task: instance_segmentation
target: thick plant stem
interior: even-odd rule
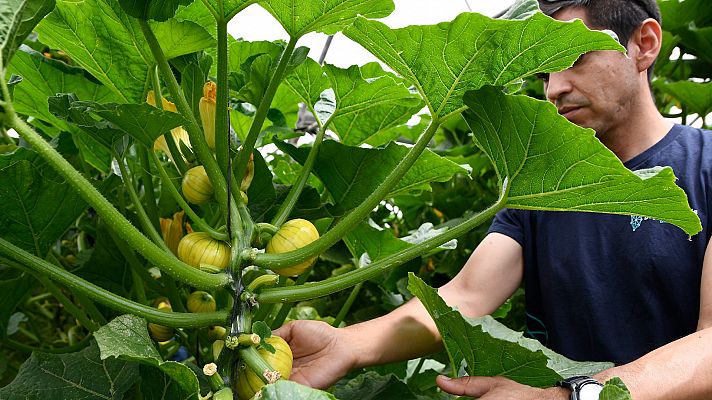
[[[337,327],[341,324],[346,316],[357,297],[364,282],[361,282],[354,286],[346,301],[341,308],[331,326]]]
[[[272,225],[280,226],[286,221],[297,202],[299,197],[311,173],[312,168],[318,154],[319,149],[324,137],[324,130],[321,126],[306,160],[296,181],[292,187],[287,197],[280,207],[272,221]]]
[[[147,21],[138,19],[140,26],[166,84],[179,112],[188,122],[186,128],[194,151],[198,159],[205,168],[207,174],[210,179],[214,189],[216,199],[226,213],[227,201],[227,184],[224,176],[210,150],[208,146],[203,133],[182,91],[154,34]]]
[[[504,207],[507,196],[504,196],[493,205],[466,221],[433,238],[395,253],[381,260],[369,265],[341,275],[318,282],[311,282],[303,285],[280,288],[266,288],[256,296],[259,303],[293,302],[311,299],[334,293],[356,285],[357,284],[376,277],[389,269],[402,264],[420,255],[468,232],[475,227],[493,218],[496,213]]]
[[[301,248],[288,252],[276,254],[259,253],[254,257],[253,264],[269,269],[276,270],[297,264],[324,252],[344,236],[357,224],[366,218],[373,209],[391,190],[406,173],[424,151],[440,124],[437,120],[433,120],[425,131],[400,163],[386,178],[358,207],[353,210],[336,225],[317,240]]]
[[[169,152],[177,169],[181,175],[185,175],[188,169],[175,141],[172,132],[168,131],[164,135]],[[154,89],[154,96],[157,108],[163,109],[163,99],[158,72],[158,68],[154,66],[151,76]]]
[[[160,226],[158,208],[156,202],[153,180],[151,173],[150,163],[146,146],[139,144],[136,149],[140,159],[142,181],[144,189],[144,196],[146,207],[146,212],[154,228],[160,233]]]
[[[144,230],[152,241],[166,252],[170,252],[163,239],[151,222],[136,192],[131,175],[131,171],[128,170],[123,159],[114,154],[118,166],[121,173],[124,186],[128,192],[140,222]]]
[[[255,113],[250,129],[241,150],[238,154],[236,162],[234,176],[241,180],[245,174],[250,155],[252,152],[259,135],[261,128],[269,110],[272,100],[283,77],[296,44],[298,38],[290,38],[286,48],[282,54],[277,67]]]
[[[181,281],[188,283],[197,288],[208,290],[226,286],[231,279],[225,274],[209,274],[198,270],[178,260],[171,254],[164,251],[144,236],[88,181],[76,170],[48,143],[28,125],[14,114],[11,120],[13,128],[79,193],[86,202],[90,204],[105,221],[107,225],[131,245],[135,249],[155,265]],[[0,81],[0,86],[5,84]]]
[[[228,80],[228,44],[227,21],[217,20],[217,82],[215,122],[215,152],[218,165],[228,179],[230,176],[228,169],[229,145],[229,131],[228,108],[229,87]]]
[[[227,241],[228,238],[226,233],[219,232],[214,229],[194,212],[190,206],[180,194],[178,190],[155,153],[156,152],[152,152],[153,161],[158,170],[164,185],[174,199],[185,212],[186,214],[199,230],[207,233],[216,240]]]
[[[270,383],[264,375],[264,372],[267,371],[274,372],[274,368],[271,367],[259,354],[256,349],[252,346],[247,346],[249,347],[242,348],[238,351],[240,356],[247,366],[253,370],[257,376],[258,376],[266,383]]]
[[[206,327],[212,325],[224,324],[228,316],[228,312],[196,313],[176,313],[163,311],[131,301],[102,288],[74,275],[67,271],[28,253],[1,238],[0,239],[0,254],[46,277],[62,284],[70,290],[82,293],[97,302],[120,312],[133,314],[146,319],[150,322],[172,327],[195,328]]]

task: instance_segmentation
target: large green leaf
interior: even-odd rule
[[[663,22],[663,28],[674,33],[678,31],[688,29],[691,25],[699,27],[706,26],[712,24],[712,11],[707,0],[658,0]]]
[[[337,384],[334,391],[334,396],[340,400],[379,400],[383,399],[414,400],[419,400],[423,398],[415,395],[406,383],[393,374],[381,375],[373,371],[369,371],[358,376],[342,384]]]
[[[42,160],[37,154],[24,148],[19,148],[13,153],[0,155],[0,226],[4,227],[0,236],[35,255],[43,258],[51,247],[74,222],[86,208],[86,204],[83,200],[64,179],[58,176]]]
[[[300,1],[292,0],[273,0],[259,3],[276,18],[292,38],[298,38],[310,32],[321,32],[331,35],[343,29],[350,24],[360,15],[367,18],[380,18],[388,16],[395,8],[392,0],[304,0]]]
[[[317,62],[311,59],[307,59],[302,65],[296,68],[294,72],[285,78],[284,82],[299,98],[302,103],[312,107],[319,101],[321,93],[329,87],[329,81],[321,67]]]
[[[383,72],[380,77],[365,79],[358,66],[353,66],[347,69],[343,69],[330,65],[325,65],[325,70],[330,80],[335,96],[336,108],[331,118],[333,122],[329,126],[339,137],[344,144],[354,146],[362,144],[381,131],[400,125],[408,121],[413,114],[422,109],[423,104],[419,96],[410,92],[407,87]]]
[[[150,20],[165,21],[174,16],[180,4],[186,5],[192,2],[192,0],[143,0],[139,1],[133,0],[119,0],[120,5],[126,13],[132,17],[144,20]]]
[[[435,290],[414,275],[410,273],[408,288],[423,304],[435,322],[441,335],[452,364],[458,366],[465,360],[467,373],[472,376],[504,376],[524,384],[539,387],[553,386],[561,378],[579,375],[590,375],[613,366],[608,363],[589,363],[572,361],[546,348],[535,340],[522,337],[522,333],[511,330],[489,316],[473,319],[464,317],[455,309],[448,306]]]
[[[53,354],[38,352],[33,352],[30,358],[23,363],[15,379],[8,385],[0,389],[0,399],[7,400],[43,400],[52,399],[73,400],[96,399],[123,399],[124,395],[139,378],[138,366],[128,362],[114,359],[100,360],[99,355],[99,348],[93,341],[90,346],[77,353],[63,354]]]
[[[348,146],[329,140],[322,143],[312,172],[324,183],[335,202],[335,206],[330,211],[335,215],[340,215],[359,205],[389,174],[408,152],[407,147],[392,143],[383,149],[363,148]],[[429,150],[425,150],[406,174],[391,191],[389,196],[412,193],[430,189],[430,183],[436,181],[442,182],[450,179],[454,174],[465,172],[463,168],[453,162],[439,156]],[[288,154],[301,164],[305,162],[310,148],[299,148],[280,142],[275,142],[281,150]]]
[[[9,64],[14,54],[20,45],[36,26],[55,6],[54,0],[2,0],[0,3],[0,60],[2,60],[0,67],[4,67]]]
[[[89,130],[89,132],[101,132],[103,127],[111,131],[109,138],[97,135],[97,140],[113,143],[118,137],[117,129],[122,131],[142,143],[150,149],[158,137],[176,127],[187,125],[187,121],[177,113],[159,109],[146,103],[138,104],[122,104],[110,103],[104,104],[88,101],[70,101],[67,110],[70,120],[84,127],[97,128],[98,130]],[[104,120],[95,120],[91,118],[92,113]],[[66,100],[68,96],[64,95],[56,98],[62,101]],[[107,122],[111,124],[107,126]]]
[[[360,44],[399,74],[411,81],[422,95],[434,119],[443,119],[464,109],[462,97],[466,91],[479,88],[485,85],[507,85],[538,72],[554,72],[568,68],[584,53],[595,50],[624,50],[621,46],[605,33],[589,31],[581,21],[569,22],[560,22],[538,13],[524,20],[498,20],[474,13],[462,13],[452,21],[426,26],[411,26],[395,30],[382,23],[359,17],[343,34]]]
[[[218,17],[222,17],[223,21],[227,22],[235,15],[242,10],[252,4],[258,2],[258,0],[208,0],[208,2],[212,7],[217,14]]]
[[[146,321],[139,317],[131,315],[123,315],[116,318],[101,328],[94,334],[100,350],[102,360],[113,359],[118,359],[136,362],[158,369],[172,378],[178,386],[171,390],[179,390],[181,398],[198,398],[199,392],[199,384],[195,374],[188,366],[172,361],[163,361],[149,336]]]
[[[558,114],[553,104],[524,96],[506,95],[496,88],[488,87],[475,92],[467,92],[465,102],[470,108],[463,115],[474,133],[474,139],[487,154],[495,166],[501,182],[507,177],[509,189],[505,207],[559,211],[579,211],[637,215],[675,224],[691,236],[702,230],[699,218],[689,207],[684,191],[676,185],[672,169],[668,167],[634,173],[624,167],[621,161],[596,138],[593,130],[577,127]]]
[[[48,98],[59,93],[74,93],[80,100],[93,101],[104,103],[120,101],[119,97],[107,87],[88,79],[81,68],[70,67],[61,62],[48,59],[40,53],[25,47],[25,51],[18,52],[8,67],[8,72],[24,77],[23,81],[16,86],[13,104],[16,111],[21,114],[34,117],[65,131],[70,131],[69,125],[51,113],[48,108]]]
[[[396,238],[390,230],[379,230],[365,223],[362,223],[347,234],[343,239],[350,252],[355,259],[361,259],[364,253],[368,254],[369,260],[373,262],[377,261],[389,255],[412,246],[410,244],[400,239]]]
[[[263,400],[337,400],[332,394],[305,386],[292,381],[280,380],[273,384],[267,385],[262,389],[260,398]]]
[[[79,65],[116,93],[125,102],[139,103],[145,100],[142,96],[149,81],[150,67],[154,65],[153,58],[136,19],[128,16],[114,0],[89,0],[78,2],[71,0],[60,0],[55,9],[37,27],[41,40],[50,47],[63,50]],[[150,22],[167,58],[171,58],[201,50],[214,45],[214,39],[205,29],[193,22],[185,20],[181,22],[171,20],[164,22]]]
[[[712,26],[701,28],[695,28],[693,27],[686,31],[681,31],[678,35],[682,38],[682,43],[687,53],[690,53],[709,63],[712,63],[712,55],[709,50],[712,48]]]
[[[655,87],[666,92],[676,98],[686,108],[689,113],[694,113],[701,116],[705,116],[712,111],[712,82],[701,83],[690,81],[667,82],[658,80],[653,83]]]

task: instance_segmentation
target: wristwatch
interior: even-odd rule
[[[588,376],[575,376],[560,381],[556,383],[556,386],[562,387],[571,390],[570,400],[598,400],[603,387],[601,383],[594,379]]]

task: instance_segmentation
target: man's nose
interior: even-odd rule
[[[545,93],[548,100],[554,103],[563,96],[571,92],[573,88],[569,75],[566,71],[558,72],[549,74],[548,80],[545,84]]]

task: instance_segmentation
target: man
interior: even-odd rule
[[[600,140],[632,170],[670,164],[703,223],[703,231],[689,240],[682,230],[668,224],[616,215],[505,210],[498,214],[487,235],[458,275],[438,290],[441,297],[468,317],[490,314],[524,282],[527,296],[527,325],[529,332],[547,346],[575,360],[610,360],[619,365],[594,377],[599,383],[617,375],[625,382],[635,399],[712,399],[712,265],[712,255],[707,255],[710,181],[712,170],[712,133],[668,123],[655,108],[650,91],[649,75],[661,46],[660,16],[655,0],[540,0],[541,10],[559,20],[582,19],[591,29],[612,29],[627,48],[627,55],[611,51],[592,52],[581,57],[569,70],[544,76],[546,96],[565,118],[578,125],[594,129]],[[288,324],[274,332],[288,341],[295,354],[293,380],[316,387],[327,387],[353,368],[419,357],[442,349],[441,339],[434,323],[416,298],[386,316],[338,330],[318,322],[304,321]],[[582,380],[549,389],[532,388],[501,377],[467,377],[456,379],[438,377],[437,384],[446,392],[488,399],[568,399],[574,389],[584,400],[598,398],[600,385]]]

